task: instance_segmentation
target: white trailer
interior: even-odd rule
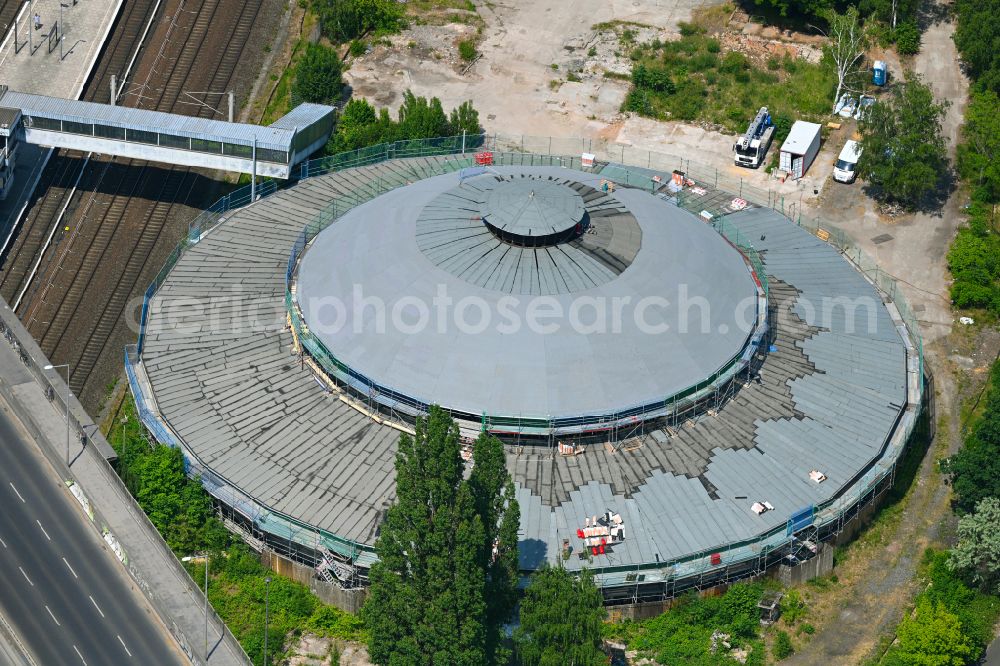
[[[780,148],[779,169],[789,174],[792,179],[798,179],[803,177],[819,151],[821,128],[819,124],[800,121],[796,121],[793,125],[788,136]]]

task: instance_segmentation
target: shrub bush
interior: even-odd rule
[[[676,88],[668,70],[664,68],[649,67],[639,64],[633,68],[632,77],[633,85],[637,88],[670,94],[674,93]]]
[[[463,40],[458,43],[458,48],[461,59],[468,62],[475,59],[477,55],[477,50],[474,41],[470,40]]]
[[[694,593],[684,596],[671,610],[648,620],[611,625],[605,630],[608,635],[625,641],[629,648],[653,657],[661,664],[685,664],[695,666],[707,666],[720,663],[719,656],[708,653],[713,631],[717,630],[731,634],[733,644],[752,650],[748,664],[764,664],[763,648],[757,639],[759,631],[759,618],[756,606],[765,588],[759,583],[737,583],[721,596],[703,598]]]
[[[336,52],[332,49],[319,44],[308,43],[304,54],[296,65],[294,81],[292,85],[291,97],[294,104],[308,102],[325,104],[334,102],[340,97],[342,89],[341,62]]]
[[[336,42],[343,42],[361,37],[370,32],[383,33],[396,31],[403,27],[405,6],[395,0],[313,0],[313,7],[320,20],[322,34]]]
[[[781,610],[781,616],[788,625],[793,625],[800,619],[806,616],[807,610],[799,592],[795,589],[790,589],[783,596],[780,604]]]
[[[903,55],[911,55],[915,54],[920,50],[921,38],[921,33],[919,28],[915,21],[910,20],[898,24],[895,32],[895,36],[897,51]]]
[[[682,21],[678,23],[678,28],[682,37],[689,37],[702,34],[706,31],[699,26],[692,23]]]

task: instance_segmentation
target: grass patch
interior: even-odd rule
[[[630,81],[631,79],[630,75],[606,70],[603,73],[603,78]]]
[[[463,11],[476,12],[475,4],[470,0],[409,0],[407,3],[409,13],[414,14],[435,11],[444,11],[459,10]]]
[[[288,65],[282,69],[273,93],[266,105],[261,117],[261,124],[268,125],[289,112],[292,107],[291,90],[295,77],[297,63],[304,53],[309,39],[301,36],[292,47]],[[309,35],[319,20],[313,12],[307,11],[303,19],[302,35]]]
[[[616,20],[618,19],[594,24],[591,27],[592,30],[598,32],[603,32],[620,28],[628,29],[629,28],[654,28],[651,25],[639,22],[624,20]]]
[[[719,125],[731,132],[742,132],[761,106],[768,106],[773,117],[799,118],[819,120],[827,116],[836,82],[833,68],[827,63],[814,64],[789,58],[774,59],[764,68],[758,67],[738,52],[721,53],[721,44],[697,24],[681,24],[682,37],[674,41],[637,45],[629,54],[634,63],[633,71],[660,72],[669,77],[673,86],[650,87],[633,77],[633,87],[623,105],[623,110],[662,120],[701,121]]]

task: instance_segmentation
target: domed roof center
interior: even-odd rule
[[[586,225],[586,212],[582,196],[571,187],[546,179],[520,178],[499,183],[480,205],[480,212],[484,223],[494,235],[505,242],[513,245],[533,247],[556,245],[571,239],[583,231]]]

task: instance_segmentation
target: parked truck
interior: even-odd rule
[[[786,140],[780,148],[779,163],[779,169],[789,175],[794,180],[801,178],[809,168],[818,153],[820,145],[821,126],[819,124],[801,121],[796,121],[793,125]]]
[[[756,116],[749,125],[744,135],[738,139],[733,148],[735,154],[734,161],[735,165],[750,168],[756,168],[761,165],[772,141],[775,129],[770,117],[767,107],[761,107]]]

